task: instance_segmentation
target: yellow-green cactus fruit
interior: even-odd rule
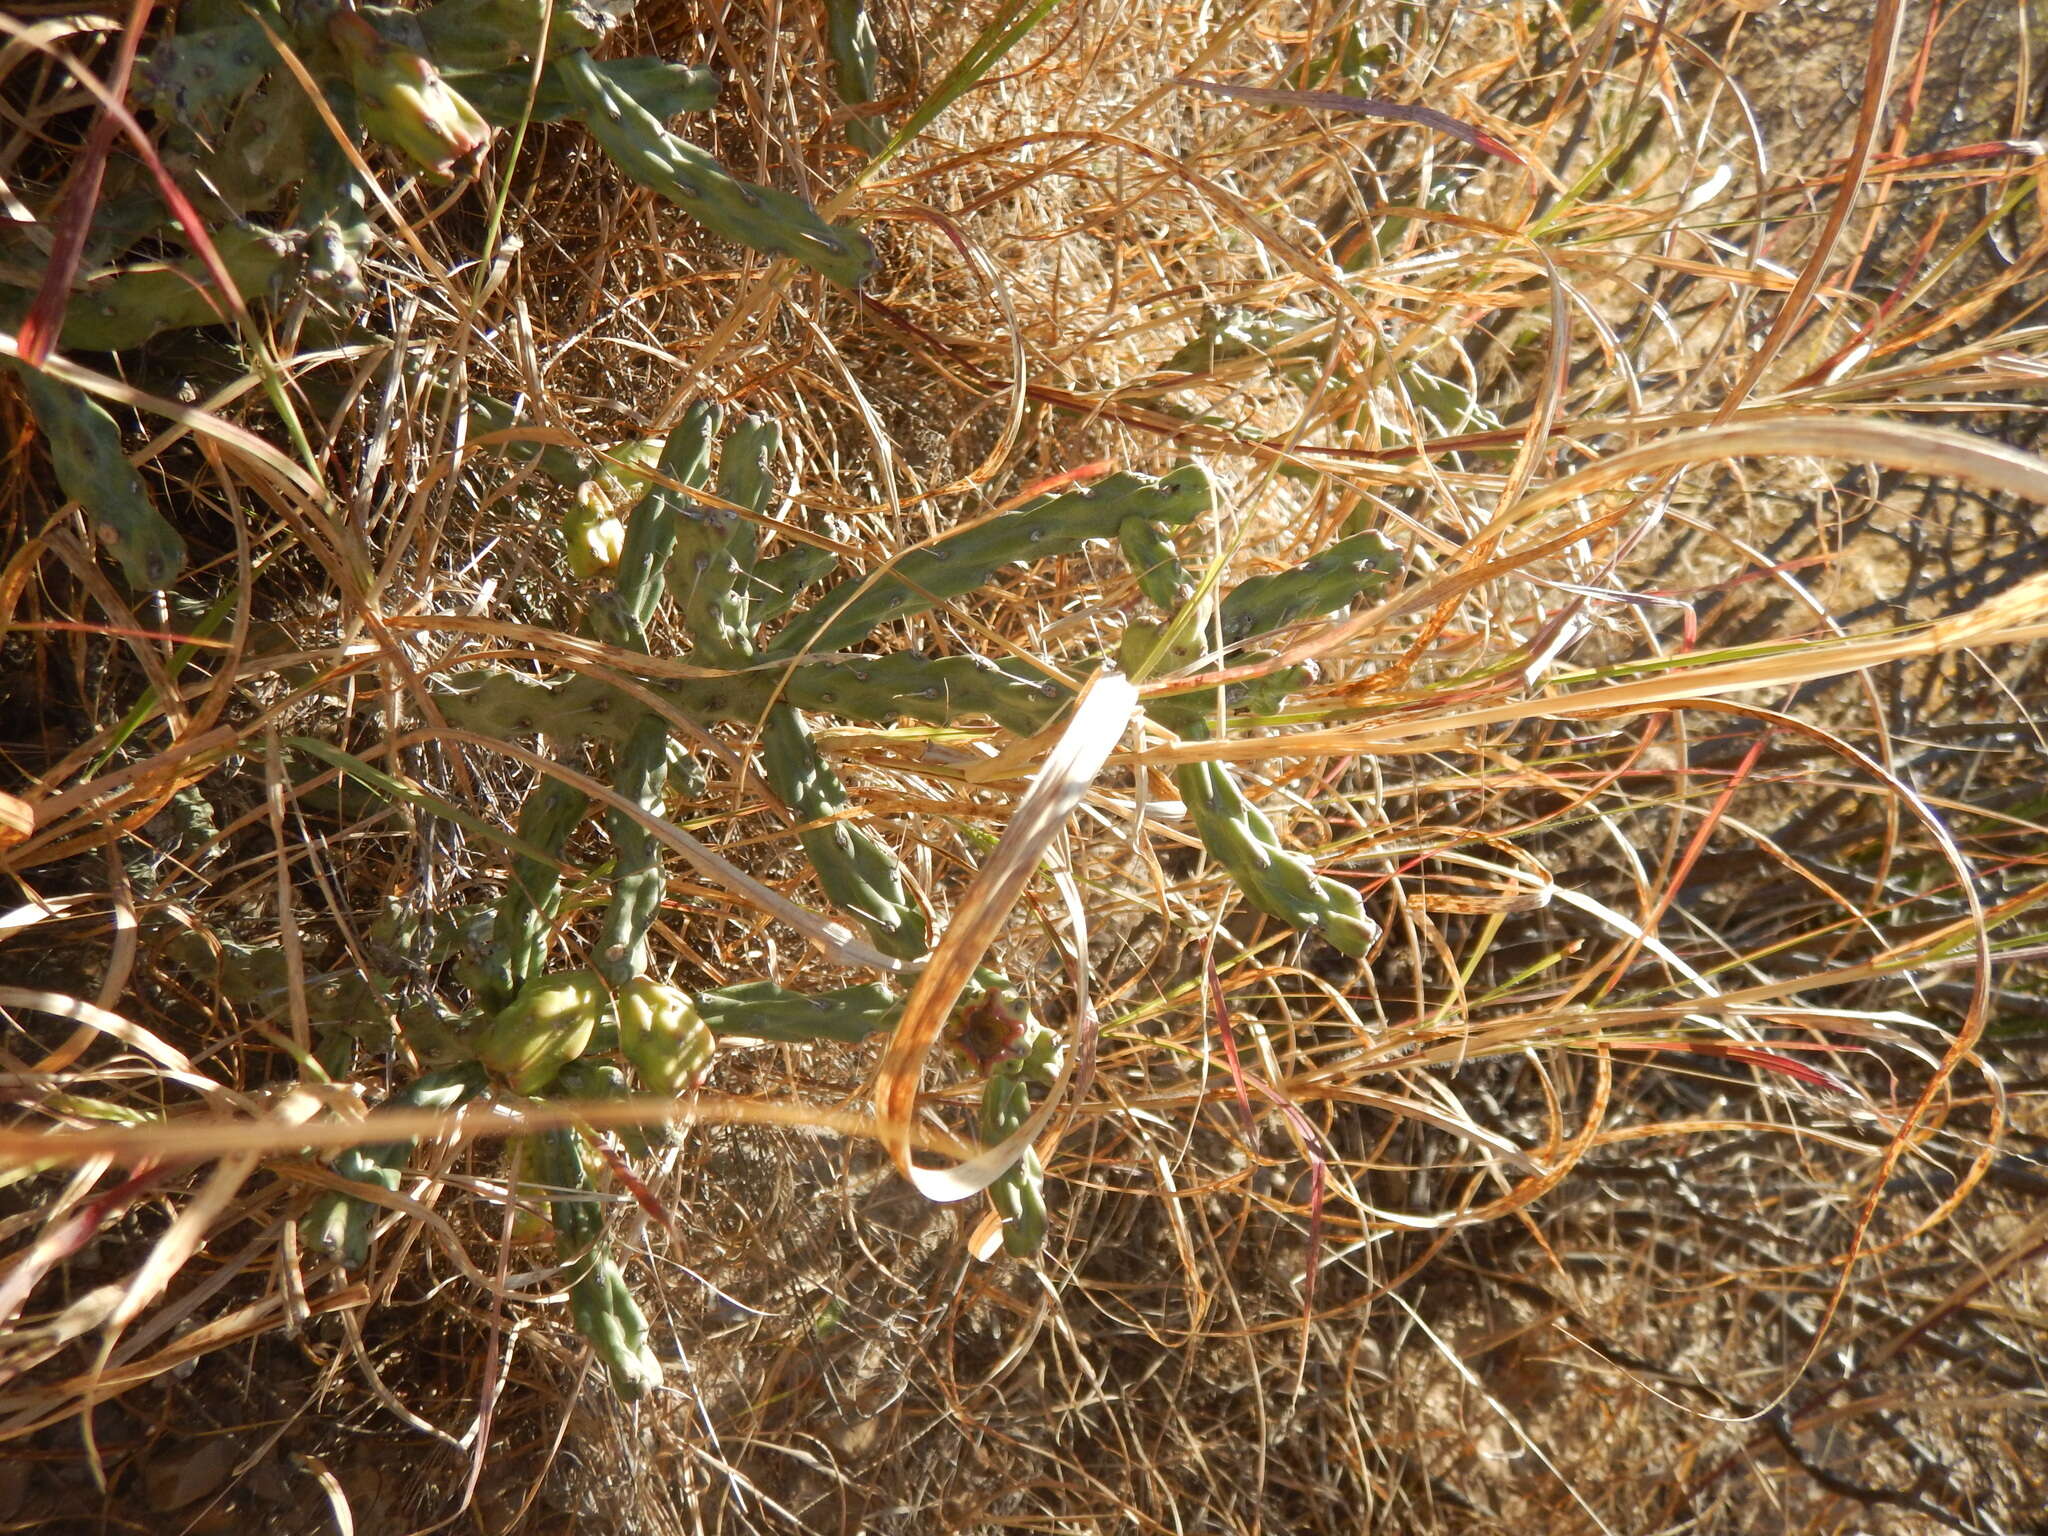
[[[641,976],[625,984],[617,998],[620,1051],[634,1066],[647,1086],[657,1092],[678,1093],[697,1085],[707,1072],[715,1041],[690,997],[678,989]]]
[[[604,450],[593,478],[582,483],[577,489],[576,499],[579,506],[587,506],[609,515],[615,515],[630,507],[652,486],[651,472],[656,469],[665,438],[654,437],[623,441]]]
[[[510,1004],[496,1015],[478,1043],[477,1059],[521,1094],[537,1094],[549,1085],[563,1066],[581,1056],[610,1009],[611,999],[602,979],[593,971],[584,970],[537,977],[526,983]]]
[[[444,179],[488,145],[493,130],[465,97],[448,85],[432,62],[423,55],[389,42],[362,16],[352,10],[336,12],[328,22],[329,35],[343,56],[362,108],[364,126],[381,142],[400,149],[432,175]]]
[[[623,547],[626,532],[624,522],[597,497],[585,497],[579,494],[575,504],[563,515],[560,527],[569,566],[578,579],[588,580],[617,566]]]

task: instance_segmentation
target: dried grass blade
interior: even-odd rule
[[[882,1059],[875,1092],[878,1129],[900,1171],[930,1200],[953,1202],[982,1191],[1009,1169],[1044,1128],[1071,1078],[1077,1053],[1071,1051],[1050,1093],[1023,1125],[1001,1142],[948,1170],[921,1168],[912,1161],[911,1132],[923,1067],[952,1010],[1052,841],[1090,786],[1127,726],[1138,702],[1138,688],[1119,673],[1098,674],[1081,696],[1069,724],[1017,808],[1009,826],[933,952],[909,999]]]
[[[1382,99],[1329,91],[1286,89],[1241,85],[1181,76],[1175,82],[1230,99],[1277,106],[1294,106],[1347,113],[1426,127],[1447,135],[1484,152],[1524,165],[1528,163],[1520,153],[1499,139],[1437,109]]]

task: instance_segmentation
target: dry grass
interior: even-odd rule
[[[577,129],[536,131],[508,178],[507,238],[487,257],[489,190],[400,183],[359,332],[286,302],[270,336],[313,450],[300,462],[247,359],[196,352],[94,387],[141,403],[138,462],[200,557],[172,600],[129,601],[54,495],[22,412],[8,400],[0,746],[35,829],[3,856],[19,889],[0,941],[9,1124],[0,1134],[0,1520],[45,1530],[354,1531],[2041,1531],[2048,1175],[2044,668],[2043,252],[2040,16],[1990,0],[1840,10],[1691,0],[1642,5],[1057,6],[979,86],[871,175],[840,144],[814,9],[649,2],[631,25],[671,57],[715,59],[732,82],[705,141],[730,163],[870,222],[883,263],[857,300],[723,246],[618,180]],[[1282,719],[1220,744],[1130,729],[1070,823],[1061,859],[1090,936],[1077,953],[1061,888],[1034,881],[995,944],[1048,1019],[1096,1042],[1092,1074],[1055,1122],[1053,1240],[1034,1267],[970,1258],[977,1207],[925,1201],[873,1137],[874,1052],[762,1047],[722,1055],[704,1117],[642,1169],[668,1222],[621,1197],[614,1214],[669,1358],[669,1391],[629,1411],[613,1404],[537,1262],[504,1247],[503,1116],[470,1115],[421,1155],[361,1276],[299,1252],[292,1219],[330,1175],[315,1160],[418,1056],[384,1016],[322,1038],[321,990],[388,966],[373,921],[490,897],[504,849],[442,810],[507,827],[532,774],[514,753],[436,729],[424,682],[484,656],[587,665],[536,483],[457,441],[448,382],[530,400],[529,438],[595,446],[665,429],[698,393],[783,421],[793,530],[875,560],[1081,465],[1203,459],[1225,487],[1208,554],[1249,574],[1374,526],[1407,551],[1405,579],[1372,611],[1290,637],[1322,674]],[[942,917],[965,907],[1049,742],[903,728],[827,733],[848,782]],[[1237,758],[1267,814],[1361,889],[1388,937],[1364,968],[1249,914],[1178,822],[1134,813],[1173,794],[1164,767],[1200,751]],[[1136,601],[1123,567],[1093,556],[1046,563],[919,625],[916,641],[1073,661],[1103,649]],[[682,983],[854,981],[736,887],[677,874],[660,933]],[[1218,100],[1175,76],[1321,87],[1352,28],[1375,95],[1443,110],[1512,144],[1527,168],[1381,118]],[[788,829],[718,761],[690,830],[784,893],[818,904]],[[898,123],[989,20],[982,5],[878,12]],[[1165,368],[1222,305],[1318,316],[1307,352]],[[192,934],[277,955],[274,986],[238,995],[192,964]],[[406,774],[428,800],[380,801],[287,744],[301,736]],[[60,87],[20,55],[4,90],[24,115]],[[421,1003],[448,979],[426,968],[376,1007]]]

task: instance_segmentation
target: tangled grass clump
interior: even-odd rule
[[[19,1524],[388,1531],[597,1521],[605,1529],[2019,1529],[2038,1505],[2043,1041],[2042,516],[2038,43],[2007,7],[1874,4],[1843,36],[1797,7],[1462,5],[1104,11],[1014,0],[940,13],[899,8],[189,2],[8,24],[0,349],[6,358],[0,784],[0,1081],[0,1517]],[[1860,95],[1786,81],[1783,58],[1834,59]]]

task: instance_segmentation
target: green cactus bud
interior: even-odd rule
[[[877,982],[812,995],[790,991],[765,981],[755,981],[697,993],[695,1002],[701,1018],[714,1035],[733,1035],[785,1043],[841,1042],[854,1044],[894,1027],[903,1003],[885,986]]]
[[[602,978],[593,971],[575,971],[533,978],[522,987],[513,1002],[498,1012],[477,1042],[477,1059],[521,1094],[535,1094],[546,1088],[564,1065],[582,1055],[598,1025],[610,1016],[611,998]]]
[[[108,547],[130,585],[140,591],[160,590],[172,585],[184,567],[185,543],[158,512],[124,451],[117,423],[98,403],[78,389],[8,358],[45,438],[53,471],[65,496],[79,503],[100,541]]]
[[[621,1054],[635,1067],[645,1085],[655,1092],[677,1094],[698,1086],[708,1070],[714,1049],[714,1038],[689,995],[673,987],[639,976],[620,990],[617,1003]]]
[[[629,177],[681,206],[711,230],[766,254],[787,256],[841,286],[854,289],[864,280],[874,256],[865,235],[827,222],[805,201],[788,193],[738,180],[708,153],[676,137],[596,68],[588,53],[574,50],[554,60],[555,75],[580,105],[585,126]]]
[[[662,1364],[649,1345],[647,1320],[616,1261],[606,1254],[597,1257],[570,1288],[571,1316],[577,1331],[589,1342],[604,1365],[615,1392],[623,1401],[634,1401],[663,1382]]]
[[[597,947],[598,968],[614,986],[623,986],[647,968],[648,936],[666,890],[661,845],[636,818],[616,808],[607,808],[606,823],[616,852],[612,898],[607,908]],[[669,733],[666,721],[652,715],[642,720],[615,759],[613,789],[646,813],[659,817],[663,812],[668,770]]]
[[[623,520],[579,495],[576,502],[562,517],[560,529],[569,566],[578,579],[588,580],[617,566],[624,544],[626,528]]]
[[[678,543],[679,525],[689,503],[685,493],[651,482],[628,515],[626,537],[618,564],[617,589],[631,615],[643,626],[651,619],[664,587],[664,574]],[[720,416],[719,408],[711,402],[693,402],[661,450],[656,467],[668,480],[685,487],[701,484]]]
[[[908,896],[895,855],[869,833],[838,818],[851,805],[840,782],[824,760],[794,707],[784,702],[769,711],[763,735],[762,767],[769,786],[805,824],[797,834],[829,900],[863,924],[878,949],[897,958],[914,959],[926,953],[929,941],[925,917]]]
[[[1212,485],[1204,469],[1190,463],[1159,480],[1120,472],[1088,486],[1036,499],[1012,511],[948,535],[893,562],[888,572],[870,580],[850,579],[830,591],[779,636],[769,652],[782,657],[801,651],[839,651],[857,644],[879,624],[927,610],[935,602],[960,597],[979,589],[1004,565],[1072,553],[1091,540],[1116,538],[1122,524],[1131,517],[1182,527],[1211,506]]]
[[[388,41],[359,12],[338,10],[328,18],[327,33],[343,58],[360,103],[365,128],[381,142],[404,152],[431,176],[444,180],[488,146],[493,130],[476,109],[443,79],[433,63],[424,55]]]
[[[609,516],[622,516],[653,486],[652,473],[659,464],[663,446],[661,437],[625,440],[606,449],[601,453],[594,476],[577,487],[576,498],[578,503]]]

